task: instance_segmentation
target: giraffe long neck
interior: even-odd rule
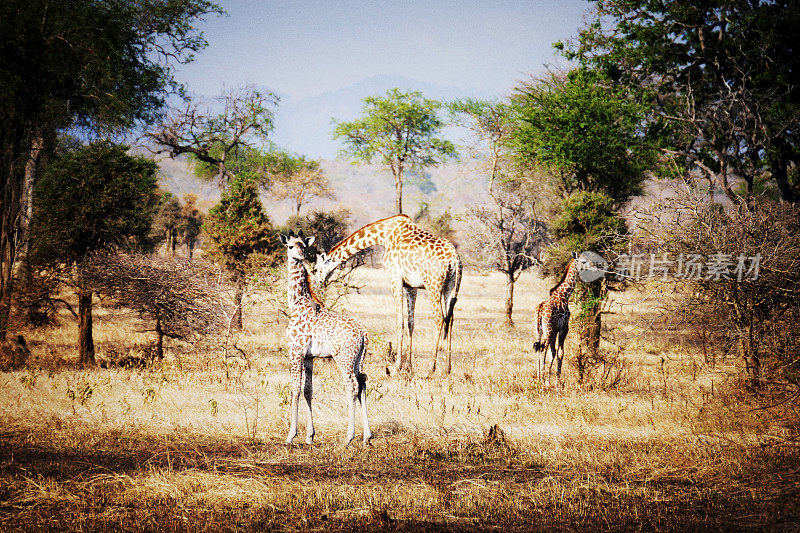
[[[573,259],[569,264],[564,278],[560,284],[554,289],[551,295],[551,300],[561,306],[566,306],[579,278],[579,274],[577,261]]]
[[[328,254],[328,259],[334,269],[346,260],[360,251],[375,245],[381,245],[386,246],[391,234],[399,225],[407,223],[410,219],[405,215],[398,215],[374,222],[363,227],[353,233],[334,247]]]
[[[287,269],[287,296],[290,312],[293,316],[297,313],[315,313],[319,310],[321,303],[319,299],[314,293],[310,285],[308,273],[301,261],[289,258]]]

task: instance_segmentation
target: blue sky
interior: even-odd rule
[[[543,64],[562,65],[553,53],[552,42],[575,36],[590,5],[583,0],[429,1],[279,0],[230,0],[221,2],[229,16],[210,18],[200,25],[210,45],[193,62],[179,69],[177,77],[195,94],[214,96],[224,88],[252,84],[298,99],[338,90],[375,75],[401,76],[445,87],[457,87],[475,94],[505,96],[521,81],[543,72]]]

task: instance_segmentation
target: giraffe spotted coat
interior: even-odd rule
[[[549,297],[538,305],[534,314],[534,322],[538,335],[538,339],[534,344],[534,351],[542,352],[537,369],[538,378],[540,382],[544,382],[548,351],[551,356],[550,365],[547,369],[547,382],[550,382],[553,363],[556,363],[557,384],[560,385],[560,377],[564,348],[564,341],[569,329],[570,310],[568,305],[569,299],[579,279],[579,272],[577,255],[573,253],[573,258],[569,263],[563,278],[556,286],[551,289]]]
[[[461,259],[450,241],[431,234],[412,222],[407,215],[401,214],[374,222],[359,229],[334,247],[329,253],[318,256],[317,269],[317,280],[325,283],[334,270],[351,256],[368,247],[378,245],[383,246],[385,250],[382,262],[389,274],[391,291],[395,302],[398,359],[396,370],[411,371],[411,358],[413,345],[414,311],[418,289],[425,289],[430,299],[438,332],[431,371],[435,372],[440,342],[447,338],[448,346],[444,371],[449,374],[451,367],[453,314],[463,270]],[[408,350],[403,349],[404,332],[408,330]],[[407,320],[404,325],[404,313]]]
[[[314,434],[312,403],[313,389],[312,382],[314,358],[333,358],[343,378],[345,395],[348,406],[348,428],[345,444],[349,444],[354,439],[356,402],[360,402],[362,410],[363,440],[367,445],[372,436],[368,421],[366,401],[366,375],[362,373],[362,367],[367,350],[368,340],[366,327],[359,321],[351,317],[334,313],[326,309],[311,289],[308,274],[303,262],[315,237],[281,235],[281,240],[287,248],[287,294],[290,313],[290,321],[287,331],[289,346],[290,370],[292,401],[290,410],[291,424],[286,443],[290,445],[297,434],[299,399],[302,391],[306,401],[308,417],[306,442],[312,445]]]

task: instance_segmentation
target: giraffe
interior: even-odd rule
[[[534,315],[534,319],[539,339],[533,345],[534,351],[542,353],[537,369],[538,380],[543,383],[548,349],[551,353],[551,359],[547,374],[547,380],[549,384],[552,371],[552,365],[556,361],[557,386],[560,386],[560,375],[564,350],[564,341],[569,329],[570,311],[568,305],[569,299],[580,277],[580,272],[578,255],[574,253],[560,282],[550,290],[550,297],[539,304]]]
[[[359,229],[331,249],[328,254],[320,253],[317,258],[317,281],[324,284],[330,278],[332,271],[357,252],[371,246],[380,245],[384,247],[383,264],[389,273],[390,287],[395,303],[398,359],[395,370],[410,372],[413,341],[414,311],[418,289],[426,289],[434,311],[438,334],[436,342],[431,373],[435,373],[440,342],[447,338],[448,346],[444,372],[451,373],[451,348],[453,315],[462,276],[462,263],[453,243],[446,239],[435,236],[413,223],[407,215],[400,214],[373,222]],[[409,338],[407,354],[403,349],[404,332],[407,328]],[[404,299],[408,322],[404,326]]]
[[[366,375],[361,371],[368,344],[366,327],[359,320],[327,311],[311,289],[308,274],[303,262],[309,255],[314,238],[291,234],[281,236],[281,241],[287,249],[287,296],[291,316],[288,331],[292,399],[290,411],[291,424],[285,444],[290,445],[297,434],[299,399],[302,390],[306,399],[308,418],[306,443],[311,445],[315,434],[312,411],[312,379],[314,359],[332,357],[345,381],[345,393],[349,414],[348,427],[345,446],[354,439],[356,401],[360,402],[362,410],[363,442],[367,446],[372,436],[368,421],[366,399]]]

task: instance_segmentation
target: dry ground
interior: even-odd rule
[[[579,385],[568,345],[564,391],[544,390],[536,383],[530,313],[552,283],[527,274],[516,290],[515,328],[500,322],[504,290],[501,277],[466,274],[456,312],[453,374],[427,378],[434,335],[426,294],[418,297],[415,372],[413,379],[386,376],[385,343],[393,340],[393,308],[384,271],[364,269],[357,273],[364,288],[342,306],[367,324],[373,341],[367,363],[369,410],[375,436],[372,447],[342,446],[346,425],[341,383],[331,362],[317,362],[315,377],[316,445],[282,446],[288,426],[288,380],[283,319],[264,303],[247,308],[246,328],[235,340],[249,358],[224,358],[221,337],[169,344],[167,359],[146,370],[74,368],[76,324],[65,315],[60,328],[27,332],[35,359],[27,369],[0,375],[0,531],[26,530],[420,530],[424,531],[651,530],[800,531],[800,459],[791,433],[772,412],[758,409],[736,392],[734,361],[703,356],[690,331],[647,328],[660,322],[657,301],[664,296],[656,287],[614,295],[605,343],[608,360]],[[96,313],[95,339],[99,352],[147,343],[151,335],[133,315],[100,307]],[[488,429],[497,423],[505,436],[489,438]]]

